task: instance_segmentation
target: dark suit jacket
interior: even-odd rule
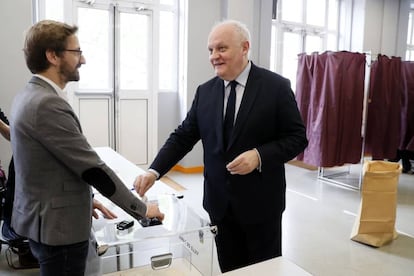
[[[92,202],[91,185],[98,189],[101,193],[134,217],[138,219],[145,216],[146,205],[137,198],[99,157],[91,147],[82,133],[79,121],[69,104],[59,96],[50,84],[37,77],[33,77],[29,82],[24,90],[16,95],[13,102],[11,116],[11,140],[14,156],[16,176],[14,205],[12,217],[12,226],[18,234],[48,245],[63,245],[81,242],[89,239],[91,228]]]
[[[243,98],[236,119],[232,137],[227,148],[223,148],[223,111],[224,83],[222,79],[216,77],[198,87],[192,106],[183,122],[170,136],[150,167],[156,170],[162,175],[166,172],[189,152],[198,140],[202,140],[204,155],[204,194],[203,205],[213,221],[222,218],[229,204],[240,219],[246,218],[246,222],[258,223],[271,216],[283,212],[285,205],[285,192],[286,188],[284,163],[292,159],[307,147],[306,132],[289,81],[272,72],[256,66],[252,64],[246,85]],[[261,171],[255,170],[247,175],[230,175],[225,168],[226,164],[242,153],[254,148],[259,151],[262,163]]]

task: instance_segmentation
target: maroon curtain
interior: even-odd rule
[[[414,152],[414,62],[409,62],[407,61],[402,63],[403,89],[402,112],[401,120],[402,124],[402,130],[401,134],[402,138],[399,149],[404,150],[408,150]]]
[[[296,91],[296,98],[298,106],[306,126],[309,145],[302,154],[297,159],[315,166],[327,167],[338,166],[347,163],[360,163],[362,148],[361,132],[364,92],[365,54],[346,52],[326,52],[321,54],[315,53],[311,55],[299,54]]]
[[[398,149],[401,143],[401,134],[402,130],[401,126],[402,102],[402,83],[403,81],[401,71],[402,65],[401,58],[397,57],[389,58],[383,55],[378,55],[378,59],[372,65],[371,70],[367,120],[365,148],[365,153],[371,155],[373,160],[388,159],[395,158]]]

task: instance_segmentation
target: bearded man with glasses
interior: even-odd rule
[[[78,118],[65,98],[63,90],[68,82],[79,80],[79,69],[85,62],[76,33],[77,27],[50,20],[45,20],[33,25],[27,33],[24,48],[26,64],[34,75],[25,88],[14,98],[11,114],[11,140],[15,163],[16,181],[12,225],[17,233],[28,238],[32,252],[39,262],[41,275],[84,275],[88,249],[93,202],[91,185],[137,220],[146,217],[156,217],[162,220],[164,216],[153,202],[146,204],[130,191],[111,169],[102,161],[83,135]]]

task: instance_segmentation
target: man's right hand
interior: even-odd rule
[[[141,197],[143,197],[148,190],[152,187],[156,180],[156,175],[150,172],[145,172],[147,173],[137,176],[136,180],[135,178],[134,186],[135,190],[139,195]]]
[[[156,218],[160,220],[161,222],[164,218],[164,215],[159,209],[158,205],[153,203],[147,203],[147,211],[146,216],[149,218]]]

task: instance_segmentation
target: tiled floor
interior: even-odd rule
[[[284,214],[283,229],[283,253],[285,257],[313,275],[328,276],[335,275],[392,276],[397,275],[402,276],[414,275],[414,175],[401,174],[398,188],[398,202],[396,228],[399,233],[398,238],[389,244],[379,248],[372,247],[352,241],[350,237],[360,202],[360,191],[327,183],[317,179],[317,171],[299,168],[295,166],[286,165],[287,179],[287,207]],[[200,216],[208,218],[207,213],[201,208],[202,196],[202,174],[196,174],[188,175],[176,172],[172,172],[167,175],[186,189],[180,192],[184,195],[184,200],[196,210]],[[9,269],[5,260],[3,248],[0,258],[0,275],[38,275],[37,270],[14,271]],[[361,165],[355,165],[351,167],[351,174],[338,180],[357,185],[359,174],[361,169]]]

